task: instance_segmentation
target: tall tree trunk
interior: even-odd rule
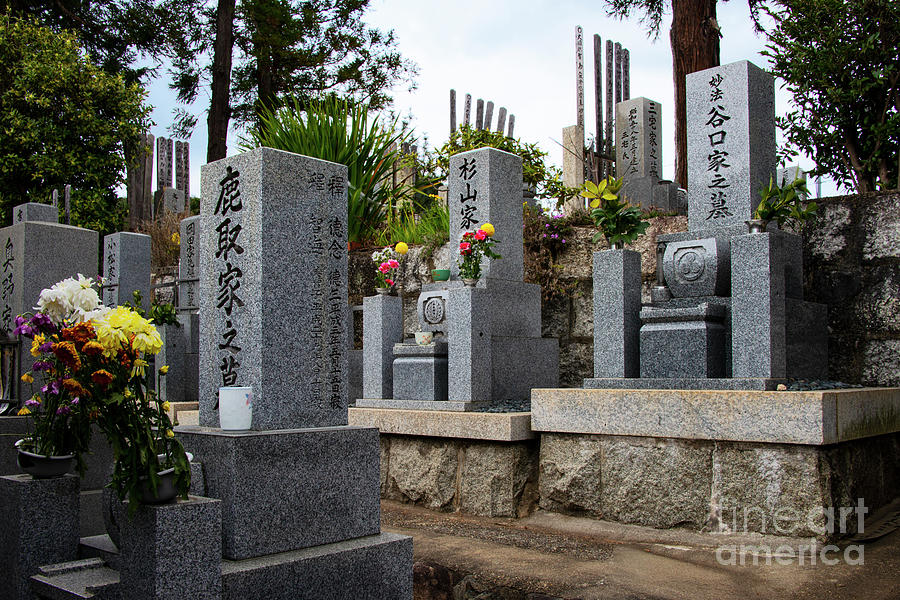
[[[234,33],[233,29],[236,0],[219,0],[216,15],[216,35],[212,71],[212,87],[211,102],[208,118],[208,137],[207,162],[227,157],[227,135],[231,112],[230,101],[230,87]]]
[[[672,0],[673,19],[670,31],[670,40],[673,62],[673,72],[675,95],[675,181],[682,187],[687,188],[687,171],[686,92],[686,75],[690,73],[719,65],[719,32],[716,20],[716,0]]]

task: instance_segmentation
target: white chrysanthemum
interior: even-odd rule
[[[92,286],[92,281],[79,273],[76,278],[67,278],[55,284],[50,288],[42,290],[37,305],[34,309],[47,315],[56,325],[63,325],[66,321],[83,320],[85,315],[98,309],[101,305],[99,297],[96,291]]]

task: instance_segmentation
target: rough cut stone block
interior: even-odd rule
[[[449,315],[450,323],[448,335],[448,362],[449,400],[463,402],[491,402],[492,374],[491,332],[488,292],[479,288],[456,288],[449,291]]]
[[[231,433],[207,428],[178,427],[178,434],[184,445],[204,467],[208,496],[223,500],[223,554],[230,559],[242,559],[325,544],[378,533],[380,528],[378,453],[378,430],[342,427],[264,432]]]
[[[122,597],[131,600],[166,600],[180,598],[195,598],[199,600],[218,600],[221,596],[222,502],[210,498],[190,497],[188,501],[159,505],[142,505],[134,515],[123,518],[120,522],[121,531],[120,588]]]
[[[557,387],[559,374],[559,344],[556,338],[533,338],[500,336],[496,335],[491,338],[490,358],[492,379],[491,399],[495,402],[505,400],[521,400],[530,398],[531,390],[537,388]]]
[[[13,210],[14,215],[13,224],[27,221],[36,222],[44,222],[59,223],[59,209],[55,206],[45,204],[29,202],[16,206]]]
[[[759,202],[761,190],[776,173],[774,77],[748,61],[741,61],[689,74],[686,79],[688,167],[688,208],[689,230],[714,229],[742,223],[750,218]]]
[[[0,579],[0,597],[10,600],[31,600],[33,596],[30,590],[29,577],[37,573],[39,566],[75,560],[79,538],[79,479],[72,475],[49,479],[35,479],[30,475],[0,476],[0,528],[3,532],[3,542],[0,546],[0,561],[4,568],[4,575]]]
[[[640,254],[630,250],[608,250],[593,253],[594,309],[594,377],[639,377],[639,315],[641,299],[641,275]]]
[[[263,598],[270,600],[406,600],[413,598],[413,549],[412,538],[390,533],[383,533],[357,539],[245,561],[224,561],[222,571],[222,600],[245,600],[251,598]]]
[[[556,512],[586,514],[602,518],[601,497],[601,482],[602,442],[600,436],[590,436],[547,433],[541,436],[539,464],[540,471],[539,484],[541,508]]]
[[[604,436],[601,441],[602,449],[601,467],[603,483],[600,493],[602,512],[605,519],[660,528],[667,528],[689,523],[697,530],[706,523],[709,512],[712,458],[712,444],[668,439],[618,437]]]
[[[149,310],[151,300],[150,296],[151,274],[151,239],[149,235],[126,232],[119,232],[105,236],[103,262],[106,284],[103,288],[103,302],[108,306],[114,306],[133,301],[133,291],[141,292],[143,310]]]
[[[431,509],[448,509],[456,495],[458,464],[458,442],[453,440],[413,438],[404,436],[393,438],[390,445],[388,462],[389,467],[386,498],[390,499],[414,502]]]
[[[200,424],[218,427],[217,392],[222,385],[252,386],[254,393],[252,428],[258,430],[345,425],[348,404],[347,361],[348,304],[347,297],[347,167],[270,148],[259,148],[203,166],[200,244]]]
[[[642,325],[640,332],[640,368],[641,378],[719,378],[725,375],[725,335],[724,322],[726,311],[724,306],[704,303],[694,308],[677,308],[673,309],[648,307],[642,310],[640,314]]]
[[[494,517],[519,517],[520,504],[527,484],[534,481],[537,469],[537,444],[503,444],[475,443],[467,446],[465,450],[465,458],[460,479],[460,510],[472,514]]]
[[[395,296],[377,295],[363,298],[363,363],[362,390],[364,398],[393,398],[393,345],[403,340],[402,298]]]
[[[476,230],[487,222],[493,224],[496,230],[495,239],[500,243],[494,248],[503,258],[499,260],[484,259],[482,263],[482,277],[522,282],[524,273],[522,195],[522,160],[518,156],[492,148],[483,148],[457,154],[450,158],[448,181],[448,203],[450,210],[451,276],[458,279],[459,240],[463,232]]]
[[[732,370],[734,377],[745,377],[780,378],[786,376],[786,343],[785,280],[778,268],[780,255],[777,238],[773,234],[761,233],[735,237],[732,241]]]

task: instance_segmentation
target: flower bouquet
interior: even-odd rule
[[[161,350],[161,339],[153,324],[128,307],[109,308],[102,306],[92,281],[79,274],[77,278],[66,279],[41,292],[35,314],[17,316],[15,333],[32,339],[31,352],[35,359],[31,372],[22,376],[23,380],[34,385],[37,376],[45,383],[25,404],[21,412],[33,416],[35,431],[27,440],[36,449],[55,452],[70,451],[77,455],[79,467],[83,469],[82,453],[86,451],[90,436],[90,423],[96,422],[112,446],[115,465],[111,486],[123,500],[127,497],[133,510],[141,496],[156,492],[160,483],[159,472],[171,469],[177,494],[186,497],[190,481],[190,466],[181,444],[175,439],[166,406],[148,386],[148,358]],[[168,370],[162,366],[161,375]]]
[[[376,289],[386,290],[390,290],[395,284],[394,272],[400,267],[399,258],[408,252],[408,245],[403,242],[398,242],[395,247],[388,246],[373,253],[371,258],[376,265]]]
[[[495,259],[503,258],[492,249],[498,242],[492,239],[495,232],[493,225],[485,222],[477,232],[463,232],[459,246],[459,275],[463,280],[476,281],[481,277],[481,260],[483,256]]]

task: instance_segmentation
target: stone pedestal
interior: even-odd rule
[[[619,377],[633,378],[639,376],[639,348],[641,277],[640,253],[629,250],[608,250],[593,253],[593,276],[595,283],[593,295],[594,330],[594,378]]]
[[[363,298],[363,344],[366,349],[363,358],[363,397],[368,398],[393,398],[393,346],[403,340],[403,325],[402,300],[399,296],[377,295]]]
[[[449,290],[448,365],[448,373],[449,381],[453,382],[448,394],[449,400],[458,402],[487,403],[491,401],[492,382],[491,323],[488,291],[478,288],[463,287]]]
[[[232,433],[210,428],[178,427],[178,435],[184,445],[204,467],[208,495],[222,500],[225,507],[222,520],[223,552],[225,558],[236,560],[294,550],[378,534],[380,530],[378,430],[346,427],[339,427]]]
[[[72,475],[49,479],[35,479],[30,475],[0,476],[0,529],[3,533],[3,542],[0,546],[0,562],[3,566],[4,574],[0,579],[0,598],[11,600],[31,600],[33,596],[30,590],[29,578],[38,572],[38,567],[43,565],[75,560],[79,538],[79,479]]]
[[[438,341],[428,345],[408,344],[394,344],[393,379],[396,383],[393,394],[394,400],[448,401],[448,372],[447,343]]]
[[[132,600],[172,600],[186,598],[202,600],[218,600],[221,596],[222,507],[220,500],[191,496],[189,500],[154,506],[142,504],[134,515],[121,519],[120,596]]]
[[[13,223],[19,223],[27,221],[34,222],[44,222],[59,223],[59,210],[56,206],[38,203],[30,202],[16,206],[13,210]]]
[[[644,308],[639,315],[642,323],[640,334],[640,378],[722,378],[725,373],[725,323],[726,309],[722,305],[703,303],[696,307],[675,309]]]
[[[736,236],[732,241],[732,370],[734,377],[748,377],[777,378],[786,376],[786,294],[783,270],[779,274],[780,254],[776,236],[767,233]]]

